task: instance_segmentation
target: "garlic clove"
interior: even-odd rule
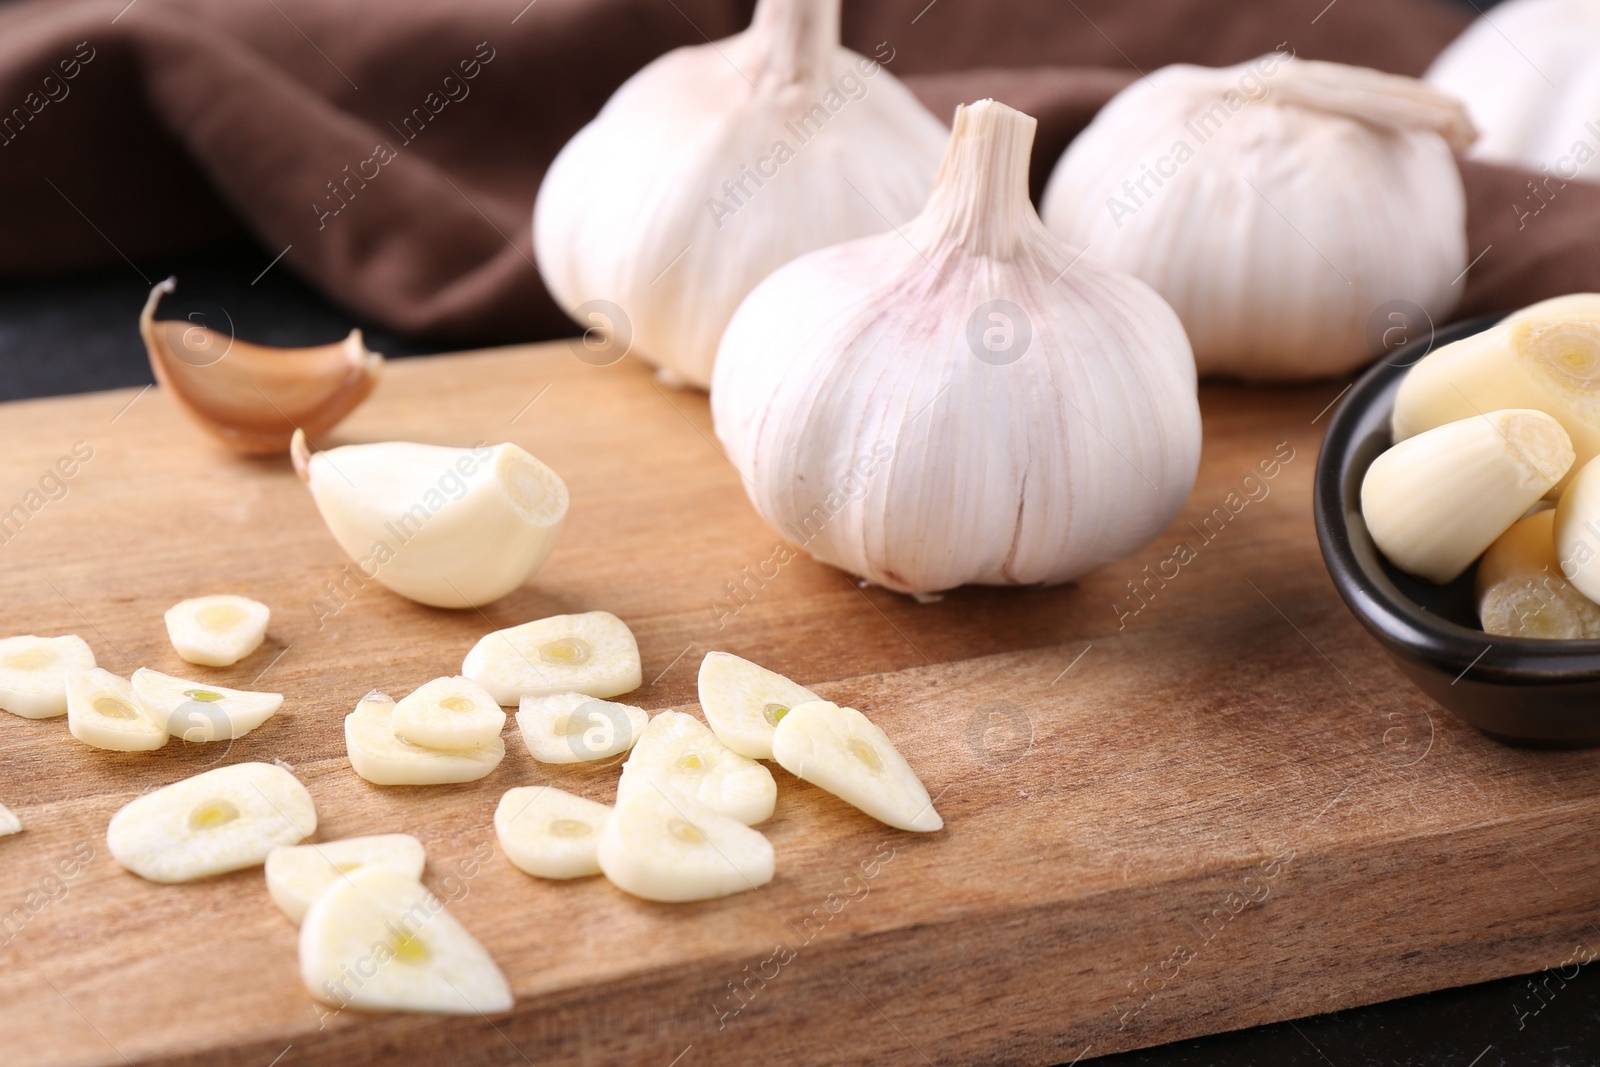
[[[361,869],[385,870],[415,880],[420,878],[425,865],[425,852],[421,842],[411,835],[398,833],[357,837],[306,845],[284,845],[273,848],[265,859],[264,872],[269,894],[280,910],[296,925],[300,924],[313,901],[334,883]]]
[[[774,758],[785,770],[835,795],[886,825],[909,831],[926,832],[941,830],[943,822],[921,781],[882,731],[857,710],[821,700],[797,706],[778,723],[773,742]]]
[[[365,576],[372,577],[395,592],[427,605],[451,608],[481,606],[514,591],[536,572],[552,552],[570,501],[565,484],[555,472],[514,443],[461,449],[402,442],[349,445],[311,454],[303,434],[295,434],[291,455],[332,535]]]
[[[305,348],[280,349],[248,343],[186,320],[155,321],[154,314],[162,296],[175,290],[176,278],[168,278],[154,287],[140,316],[139,326],[156,380],[177,405],[204,429],[233,448],[246,453],[283,453],[297,429],[317,437],[337,424],[372,391],[382,366],[383,355],[367,350],[357,329],[341,342]]]
[[[0,803],[0,837],[13,835],[20,832],[23,828],[20,819],[8,808]]]
[[[642,671],[637,644],[627,625],[610,612],[594,611],[580,614],[553,616],[487,634],[476,643],[464,659],[462,674],[485,688],[501,705],[517,705],[525,697],[575,692],[602,699],[628,693],[642,685]]]
[[[1552,527],[1554,545],[1560,571],[1576,590],[1591,601],[1600,599],[1600,549],[1600,485],[1600,458],[1592,459],[1579,470],[1563,493],[1555,510]]]
[[[698,675],[698,697],[708,724],[722,743],[741,755],[754,759],[772,759],[772,738],[776,724],[793,706],[818,700],[818,696],[781,675],[732,654],[712,651],[704,657]]]
[[[505,754],[504,740],[497,736],[482,748],[443,750],[416,745],[395,736],[391,719],[396,702],[384,694],[374,691],[362,699],[344,721],[347,757],[359,777],[378,785],[438,785],[476,781],[488,775],[500,764]]]
[[[98,667],[85,670],[69,670],[65,676],[69,733],[78,740],[93,747],[115,751],[150,751],[163,747],[171,736],[167,730],[144,716],[139,710],[130,681]]]
[[[232,665],[254,652],[263,642],[271,610],[264,604],[243,596],[222,594],[186,599],[168,609],[164,617],[169,637],[175,649],[184,660],[193,664],[219,667]]]
[[[764,835],[736,820],[700,807],[681,797],[671,798],[651,787],[619,800],[600,836],[597,861],[608,880],[620,889],[641,899],[671,903],[713,899],[760,887],[771,880],[775,872],[775,852]]]
[[[46,638],[29,635],[0,639],[0,708],[22,717],[36,719],[60,716],[67,712],[66,671],[95,668],[95,657],[86,642],[74,635]]]
[[[302,922],[299,939],[299,968],[305,988],[319,1001],[341,1009],[483,1015],[509,1010],[515,1000],[505,977],[483,946],[445,909],[444,904],[413,876],[374,867],[355,871],[335,881],[313,901]]]
[[[261,864],[276,846],[297,843],[315,832],[318,818],[309,792],[291,773],[276,765],[256,762],[225,766],[197,774],[134,799],[113,815],[106,832],[109,850],[120,865],[147,880],[160,883],[181,883]]]
[[[639,791],[660,791],[752,826],[773,816],[776,800],[776,784],[768,768],[727,748],[705,725],[689,714],[668,711],[650,719],[624,766],[617,788],[618,801]]]
[[[602,873],[598,858],[598,843],[611,814],[611,807],[547,786],[514,788],[503,794],[493,818],[497,837],[509,861],[527,874],[550,879],[569,879]]]
[[[451,750],[482,748],[499,740],[507,715],[483,688],[463,677],[435,678],[395,704],[390,717],[392,730],[398,739],[428,748]]]
[[[1442,585],[1455,579],[1567,472],[1573,461],[1572,443],[1558,421],[1541,411],[1510,408],[1448,423],[1401,441],[1373,460],[1361,487],[1362,513],[1375,544],[1394,567]]]
[[[543,696],[524,696],[517,714],[517,723],[530,754],[538,761],[551,764],[567,764],[607,759],[626,752],[633,747],[649,720],[649,714],[641,708],[597,699],[578,692]]]
[[[242,738],[277,712],[283,701],[282,694],[245,691],[182,679],[141,667],[132,677],[131,685],[136,705],[148,721],[187,742],[199,743]]]
[[[1563,577],[1554,539],[1555,510],[1546,509],[1517,521],[1490,546],[1479,563],[1475,579],[1479,617],[1485,633],[1534,639],[1600,639],[1600,606],[1584,597]]]

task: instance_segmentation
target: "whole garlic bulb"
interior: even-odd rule
[[[851,238],[887,231],[911,218],[926,199],[947,135],[943,125],[878,63],[839,46],[839,0],[759,0],[751,28],[725,41],[674,50],[637,72],[560,152],[543,181],[534,209],[534,244],[542,275],[558,303],[586,327],[598,325],[619,343],[689,383],[707,387],[720,335],[741,299],[767,274],[800,254]]]
[[[773,273],[740,306],[721,344],[711,393],[716,430],[759,511],[773,527],[820,559],[900,592],[928,593],[969,583],[1016,584],[1064,582],[1146,544],[1174,519],[1194,484],[1201,443],[1193,357],[1176,314],[1147,285],[1081,254],[1045,230],[1029,201],[1027,177],[1035,120],[991,100],[957,109],[953,134],[927,208],[901,231],[857,240],[806,255]]]
[[[1342,373],[1367,361],[1382,344],[1368,323],[1391,300],[1416,304],[1441,323],[1462,292],[1454,282],[1467,267],[1464,190],[1452,150],[1471,141],[1472,127],[1459,103],[1417,80],[1273,53],[1239,66],[1217,69],[1181,65],[1162,68],[1117,95],[1070,146],[1050,178],[1041,215],[1052,231],[1149,283],[1171,303],[1186,327],[1200,372],[1266,379],[1302,379]]]

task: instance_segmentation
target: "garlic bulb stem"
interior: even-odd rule
[[[1004,107],[985,107],[980,104],[960,109],[927,206],[910,239],[924,249],[946,243],[959,245],[971,253],[1009,260],[1045,229],[1032,206],[1028,190],[1029,165],[1037,121],[1026,114]]]
[[[839,46],[841,0],[758,0],[749,32],[754,39],[764,40],[766,47],[766,66],[760,76],[780,84],[808,82],[826,72],[830,59]]]
[[[1290,61],[1268,84],[1269,97],[1278,102],[1338,115],[1398,131],[1427,130],[1439,134],[1451,148],[1460,152],[1474,143],[1478,135],[1464,106],[1456,98],[1422,81],[1363,68],[1309,60]]]

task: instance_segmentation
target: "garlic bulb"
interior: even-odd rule
[[[720,348],[712,393],[714,424],[757,509],[775,528],[822,560],[898,591],[927,593],[967,584],[1063,582],[1145,545],[1175,517],[1193,486],[1199,457],[1200,427],[1193,359],[1176,315],[1148,286],[1081,254],[1046,231],[1028,199],[1027,170],[1036,121],[991,100],[958,109],[950,144],[926,210],[899,232],[852,241],[802,257],[771,275],[739,307]]]
[[[750,29],[725,40],[670,52],[632,76],[559,154],[542,182],[534,212],[534,243],[540,270],[556,301],[586,327],[598,324],[618,343],[693,385],[708,386],[719,339],[739,302],[764,276],[802,253],[858,236],[884,232],[913,216],[928,194],[946,135],[941,123],[878,63],[839,46],[839,0],[759,0]]]
[[[1248,64],[1218,69],[1181,65],[1162,68],[1118,94],[1068,148],[1047,185],[1041,214],[1051,229],[1092,254],[1147,281],[1171,303],[1186,327],[1200,372],[1269,379],[1311,378],[1345,372],[1368,360],[1382,344],[1368,325],[1385,302],[1410,301],[1441,323],[1462,292],[1454,282],[1467,266],[1464,190],[1452,150],[1470,142],[1473,132],[1461,104],[1419,81],[1338,64],[1304,61],[1273,52]]]

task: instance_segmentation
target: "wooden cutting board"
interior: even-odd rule
[[[180,744],[143,756],[94,751],[69,738],[64,721],[0,716],[0,795],[27,828],[0,843],[0,1007],[7,1064],[640,1063],[1049,1064],[1555,966],[1600,939],[1591,919],[1600,878],[1600,752],[1525,752],[1489,741],[1412,691],[1339,602],[1317,554],[1309,492],[1324,414],[1340,387],[1202,390],[1206,444],[1199,482],[1181,519],[1157,543],[1066,588],[961,591],[928,605],[870,587],[793,552],[756,516],[715,443],[704,397],[661,386],[635,361],[597,369],[555,344],[391,364],[376,394],[328,440],[515,441],[553,465],[571,486],[571,517],[553,557],[529,586],[480,612],[432,610],[355,582],[286,459],[240,459],[211,444],[157,389],[15,403],[0,407],[0,509],[38,504],[0,546],[0,633],[79,633],[118,674],[143,666],[286,693],[283,712],[231,748]],[[712,648],[747,656],[873,716],[936,793],[947,829],[925,837],[890,830],[778,770],[777,877],[767,888],[714,902],[669,907],[631,899],[597,878],[563,885],[525,877],[499,856],[490,817],[504,789],[545,782],[608,802],[617,771],[539,766],[510,729],[507,759],[488,779],[465,786],[379,789],[354,776],[343,754],[342,717],[374,686],[397,695],[458,667],[481,633],[550,614],[605,608],[623,617],[638,636],[647,684],[630,699],[650,709],[694,709],[697,663]],[[499,960],[518,996],[513,1012],[496,1018],[326,1014],[300,987],[295,930],[270,904],[259,869],[174,888],[147,883],[117,867],[104,846],[107,819],[133,796],[216,764],[277,758],[289,762],[317,801],[320,838],[409,830],[428,847],[428,882]],[[182,665],[166,641],[161,612],[180,598],[221,590],[253,595],[274,609],[267,645],[237,667],[214,671]],[[44,475],[75,447],[93,455],[60,484]]]

